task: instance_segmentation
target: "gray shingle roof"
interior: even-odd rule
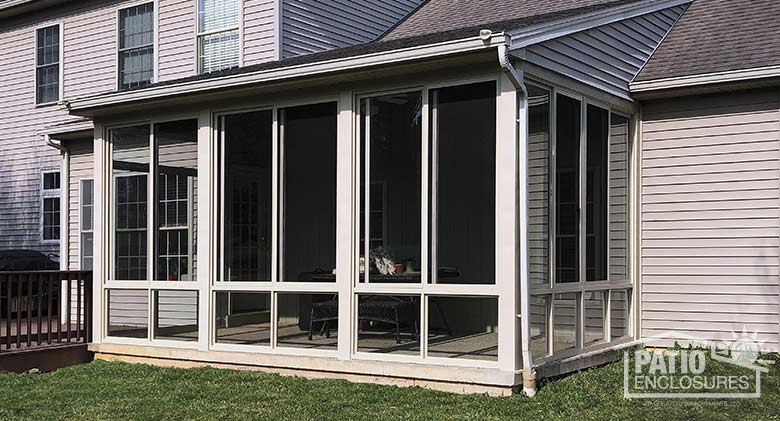
[[[673,29],[639,74],[635,80],[642,81],[780,65],[780,0],[696,0]]]
[[[570,16],[572,11],[577,10],[582,14],[622,4],[637,2],[638,0],[476,0],[428,0],[414,13],[384,35],[380,40],[385,41],[430,34],[446,32],[482,26],[495,31],[510,29],[505,24],[512,22],[537,21],[534,17],[546,16],[545,22]]]

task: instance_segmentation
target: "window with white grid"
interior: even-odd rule
[[[47,172],[42,174],[41,193],[42,206],[41,237],[43,241],[59,241],[60,237],[60,194],[61,188],[59,172]]]
[[[41,28],[36,31],[36,104],[42,104],[55,102],[60,99],[60,25],[56,25],[48,27]]]
[[[152,2],[119,10],[119,89],[127,89],[147,85],[153,82],[154,68],[154,6]]]
[[[240,46],[239,25],[241,0],[198,0],[198,34],[197,38],[198,50],[198,73],[208,73],[228,69],[239,66],[239,50]]]

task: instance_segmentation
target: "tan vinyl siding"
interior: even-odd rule
[[[558,38],[528,47],[526,53],[526,59],[530,62],[606,91],[625,97],[629,96],[628,85],[646,62],[685,9],[684,5],[664,10],[606,25]]]
[[[159,59],[158,80],[164,81],[182,78],[194,75],[196,70],[196,0],[160,0],[158,4],[158,53]]]
[[[243,23],[243,65],[247,66],[275,60],[276,58],[276,18],[277,12],[276,8],[277,0],[244,0]]]
[[[778,350],[780,254],[780,93],[777,89],[755,91],[651,102],[644,105],[642,134],[641,251],[641,324],[643,337],[661,335],[668,338],[667,345],[687,335],[705,339],[727,339],[746,330],[757,335],[769,350]]]

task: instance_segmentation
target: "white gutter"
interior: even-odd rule
[[[666,89],[681,88],[711,84],[737,82],[741,82],[765,78],[780,77],[780,66],[769,66],[767,67],[738,70],[686,76],[645,81],[633,82],[629,84],[630,91],[633,93],[645,92]]]
[[[507,31],[507,35],[511,37],[510,49],[515,50],[539,43],[596,27],[639,16],[669,8],[691,3],[694,0],[648,0],[640,2],[633,3],[570,18],[558,21],[512,31]]]
[[[528,91],[524,81],[524,73],[513,66],[506,44],[497,47],[499,64],[519,93],[519,101],[516,118],[516,136],[518,140],[518,185],[519,201],[518,205],[519,213],[517,222],[519,226],[519,258],[520,292],[521,350],[523,366],[523,392],[530,397],[534,397],[536,393],[536,374],[530,349],[530,298],[528,252],[528,146],[527,138],[528,128]]]
[[[326,75],[338,72],[369,68],[377,66],[438,57],[459,53],[485,50],[506,44],[503,32],[486,37],[478,36],[457,40],[374,53],[305,64],[197,80],[167,85],[155,86],[143,89],[70,99],[62,106],[73,114],[80,114],[92,108],[120,105],[141,100],[157,99],[182,94],[190,94],[271,82],[279,82],[295,78]]]

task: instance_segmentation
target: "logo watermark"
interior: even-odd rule
[[[720,341],[710,341],[691,337],[679,338],[679,333],[658,335],[645,341],[646,347],[653,347],[653,343],[663,343],[663,338],[675,337],[689,344],[689,348],[685,349],[680,348],[656,351],[648,350],[624,353],[624,397],[629,398],[705,399],[753,399],[761,397],[761,374],[769,371],[757,363],[762,343],[757,338],[756,334],[750,335],[744,330],[741,335],[732,334],[732,340]]]

